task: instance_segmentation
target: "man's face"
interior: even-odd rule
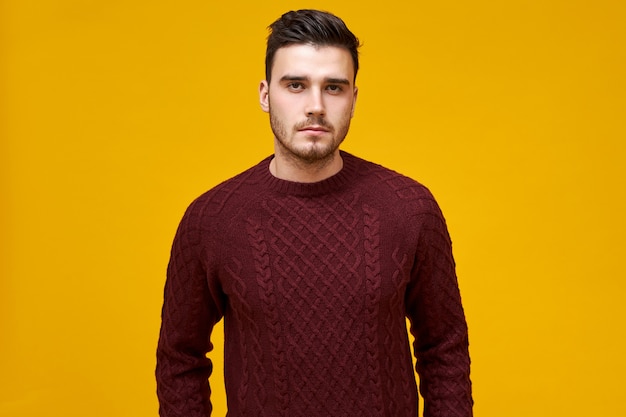
[[[271,71],[271,84],[264,80],[260,86],[260,100],[262,109],[270,114],[270,122],[275,138],[276,157],[285,157],[299,162],[310,163],[327,160],[338,154],[338,148],[348,132],[357,96],[357,89],[354,84],[354,71],[352,58],[349,52],[343,48],[329,46],[319,47],[308,45],[292,45],[277,49]]]

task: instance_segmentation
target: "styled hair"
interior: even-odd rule
[[[267,44],[265,64],[266,80],[270,82],[272,67],[276,51],[283,47],[296,44],[305,44],[315,46],[331,46],[344,48],[350,52],[353,62],[355,79],[359,68],[358,49],[360,45],[358,38],[348,29],[342,19],[328,12],[304,9],[296,11],[290,11],[284,14],[267,28],[270,32],[267,39]]]

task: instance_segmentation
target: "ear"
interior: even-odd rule
[[[354,117],[354,113],[357,99],[358,93],[358,87],[354,86],[353,100],[351,112],[351,118]]]
[[[267,113],[269,112],[269,86],[268,81],[264,80],[260,82],[259,89],[259,99],[260,105],[263,111]]]

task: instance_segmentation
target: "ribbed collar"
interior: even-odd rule
[[[259,163],[256,168],[258,177],[261,183],[271,190],[283,194],[306,197],[312,197],[333,192],[352,182],[356,179],[358,163],[359,159],[344,151],[340,151],[343,162],[343,167],[339,172],[332,176],[319,182],[309,183],[302,183],[285,180],[277,178],[271,174],[269,166],[273,156],[268,157]]]

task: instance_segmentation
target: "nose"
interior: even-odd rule
[[[325,116],[325,108],[323,100],[322,92],[312,89],[311,88],[305,110],[307,117],[314,116]]]

